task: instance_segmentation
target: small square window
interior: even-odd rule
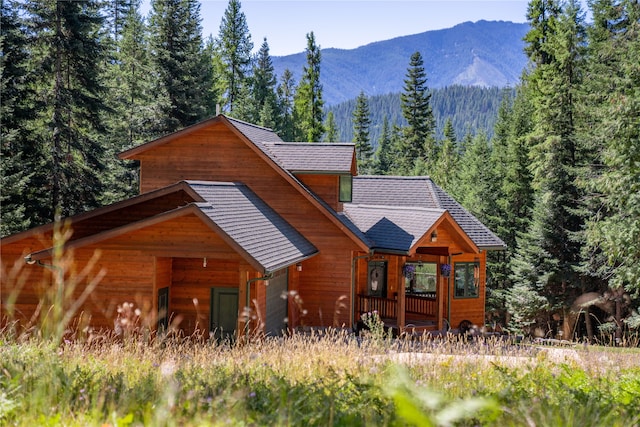
[[[339,181],[339,202],[352,202],[352,175],[341,175]]]

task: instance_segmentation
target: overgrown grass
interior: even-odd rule
[[[532,345],[511,345],[498,339],[469,342],[455,337],[425,341],[357,339],[345,331],[329,330],[231,346],[176,336],[153,340],[105,338],[88,342],[64,342],[58,347],[43,339],[31,338],[23,340],[7,333],[0,334],[0,425],[124,426],[129,425],[173,426],[178,425],[483,425],[544,426],[550,425],[611,426],[640,425],[640,352],[612,352],[602,348],[542,348]]]

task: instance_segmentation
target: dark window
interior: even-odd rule
[[[408,294],[428,294],[436,292],[437,276],[437,263],[412,263],[411,265],[415,267],[414,272],[407,277],[405,276],[405,292]]]
[[[474,298],[479,296],[479,290],[480,264],[475,262],[460,262],[455,264],[454,274],[455,286],[455,297],[460,298]]]
[[[339,202],[352,202],[352,175],[341,175],[339,181]]]

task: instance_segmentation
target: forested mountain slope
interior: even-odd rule
[[[362,90],[369,96],[401,92],[405,75],[411,54],[419,50],[424,58],[429,87],[434,88],[456,85],[491,87],[516,86],[527,61],[523,49],[524,45],[523,38],[529,28],[528,24],[499,21],[480,21],[463,23],[447,29],[426,32],[377,42],[351,50],[322,49],[321,82],[323,86],[323,97],[328,106],[356,98]],[[305,52],[282,57],[273,57],[273,64],[277,75],[281,76],[284,69],[290,69],[297,83],[306,60]],[[317,41],[322,47],[322,39]]]
[[[475,134],[482,131],[490,138],[493,134],[493,130],[497,117],[499,108],[506,90],[510,96],[514,96],[514,89],[503,89],[496,87],[479,87],[454,85],[431,90],[431,104],[436,122],[436,134],[441,138],[446,120],[450,119],[458,139],[462,139],[467,133]],[[400,93],[375,95],[368,98],[371,117],[370,140],[373,146],[377,146],[383,121],[386,115],[390,127],[394,124],[405,126],[407,121],[402,117]],[[357,100],[353,99],[328,107],[327,111],[333,112],[339,136],[339,141],[352,141],[353,135],[353,123],[352,119]]]

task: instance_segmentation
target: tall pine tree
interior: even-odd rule
[[[312,32],[307,34],[307,43],[306,54],[307,62],[303,69],[302,77],[294,98],[294,107],[299,133],[298,138],[307,142],[319,142],[325,131],[323,126],[324,118],[322,91],[322,86],[320,82],[320,76],[321,54],[320,46],[316,44],[314,33]]]
[[[52,221],[55,212],[65,216],[97,207],[99,195],[104,191],[102,179],[106,160],[105,149],[101,141],[103,126],[101,113],[106,109],[102,77],[105,52],[101,31],[104,19],[100,13],[100,2],[92,0],[66,2],[50,0],[44,1],[29,0],[25,3],[30,30],[33,35],[31,42],[33,67],[38,69],[37,96],[42,102],[38,107],[36,128],[30,138],[32,143],[39,146],[40,159],[33,159],[34,174],[30,184],[39,193],[34,195],[38,205],[31,209],[34,224]]]
[[[278,108],[280,113],[279,118],[279,127],[278,125],[279,134],[284,141],[295,141],[296,131],[295,127],[296,119],[295,121],[294,98],[296,90],[296,85],[292,73],[289,69],[285,69],[281,77],[281,81],[277,88]]]
[[[278,130],[278,123],[279,114],[277,102],[276,85],[277,81],[272,60],[269,53],[269,46],[265,37],[258,53],[253,70],[253,80],[252,101],[256,109],[258,114],[252,122],[273,129]]]
[[[585,278],[579,271],[581,260],[581,246],[580,233],[584,225],[584,219],[580,211],[582,195],[577,186],[577,167],[580,161],[584,161],[576,134],[576,100],[582,77],[585,39],[583,16],[576,2],[570,1],[561,9],[555,1],[538,1],[531,2],[528,15],[532,28],[527,37],[527,53],[536,66],[527,78],[528,91],[532,94],[534,127],[529,140],[531,146],[533,179],[537,192],[531,225],[528,232],[520,241],[519,263],[515,272],[517,279],[537,288],[540,294],[546,298],[552,310],[560,311],[569,307],[577,296],[589,288]]]
[[[217,53],[221,67],[218,71],[221,76],[219,89],[223,110],[233,113],[237,106],[242,100],[243,91],[249,84],[248,79],[251,72],[251,65],[253,44],[244,12],[241,9],[241,4],[239,0],[230,0],[221,21],[217,42]]]
[[[588,223],[587,232],[588,257],[591,271],[608,280],[613,288],[623,287],[636,296],[640,295],[640,175],[640,74],[638,63],[640,56],[640,3],[630,0],[615,1],[609,0],[599,0],[592,3],[593,23],[589,34],[590,44],[586,107],[591,120],[584,129],[583,136],[598,157],[584,182],[584,187],[588,190],[593,214]]]
[[[167,96],[168,103],[164,116],[165,120],[162,129],[162,133],[168,133],[195,123],[213,114],[215,108],[212,91],[213,72],[210,58],[205,53],[200,22],[200,3],[196,0],[153,0],[150,21],[150,45],[157,82],[156,92]]]
[[[431,93],[426,85],[427,79],[422,56],[419,51],[412,54],[404,83],[404,87],[401,96],[402,113],[408,124],[403,130],[403,139],[399,148],[401,157],[400,162],[401,172],[410,173],[414,168],[415,162],[419,160],[425,162],[428,171],[435,161],[436,156],[434,135],[435,127],[435,121],[430,103]]]
[[[369,129],[371,124],[371,120],[368,99],[362,91],[356,99],[356,106],[352,116],[353,130],[353,141],[355,145],[358,168],[362,173],[371,173],[373,168],[372,162],[373,150],[370,140]]]
[[[33,93],[29,84],[32,75],[29,71],[28,62],[29,53],[26,29],[19,13],[22,6],[18,1],[2,1],[0,13],[0,73],[0,92],[2,96],[0,107],[0,203],[1,212],[0,237],[26,229],[31,224],[28,190],[33,167],[30,163],[30,158],[37,153],[30,152],[33,148],[29,142],[29,124],[33,119]]]

